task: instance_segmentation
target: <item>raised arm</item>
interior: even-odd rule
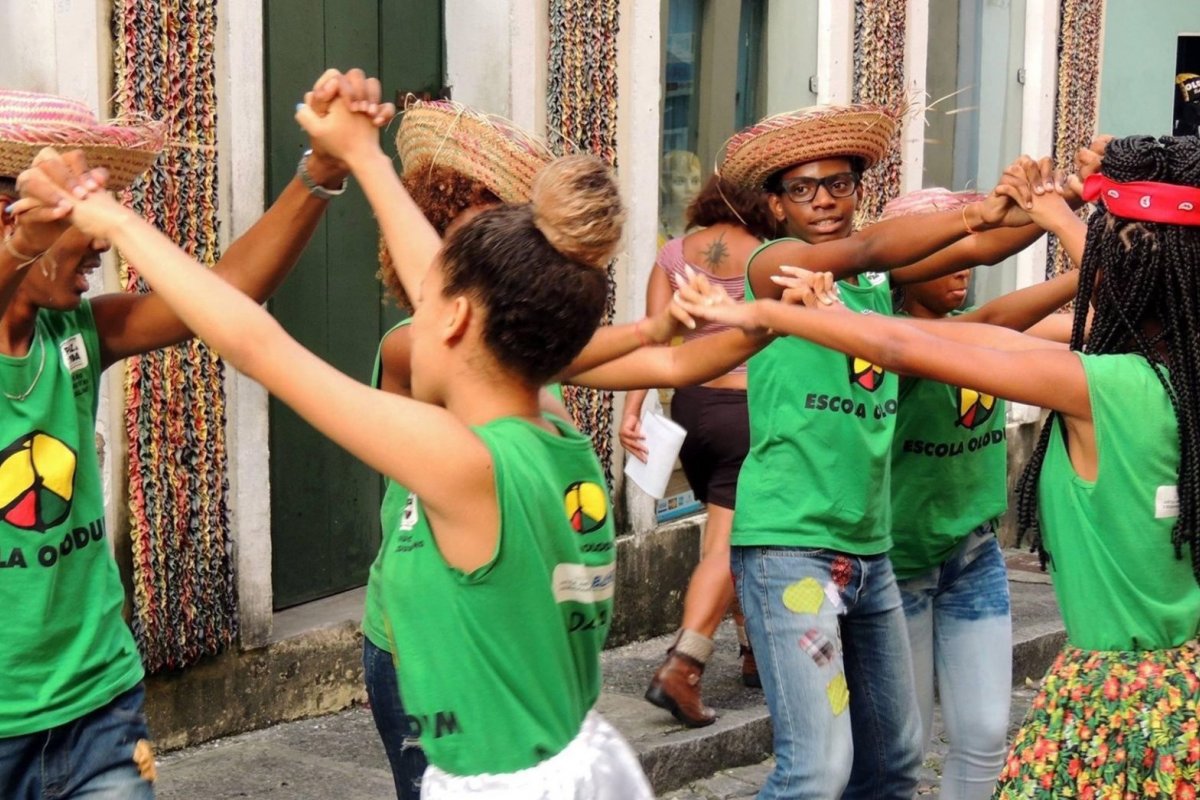
[[[1018,253],[1033,243],[1044,234],[1043,228],[1032,224],[1019,227],[991,230],[970,235],[914,263],[889,271],[892,285],[902,285],[922,282],[944,276],[959,270],[979,266],[993,266]]]
[[[942,329],[968,335],[992,326],[960,325],[934,321],[921,325],[876,314],[856,314],[839,305],[835,310],[819,311],[762,300],[754,304],[703,306],[684,302],[684,307],[695,316],[756,331],[768,330],[801,337],[837,351],[862,357],[888,370],[960,386],[967,386],[1004,398],[1053,409],[1073,419],[1091,421],[1091,410],[1085,375],[1077,356],[1068,350],[1046,348],[1044,343],[1036,349],[1001,349],[971,344],[935,334]]]
[[[1045,281],[1008,293],[966,313],[946,320],[953,322],[975,322],[1004,327],[1017,331],[1025,331],[1067,304],[1077,294],[1079,273],[1073,270]]]
[[[141,265],[144,278],[185,323],[233,365],[264,385],[316,428],[370,466],[419,494],[431,513],[453,522],[495,506],[490,455],[483,443],[445,409],[374,390],[355,381],[326,364],[291,338],[259,304],[189,258],[163,235],[105,193],[97,193],[84,200],[70,199],[73,224],[92,235],[106,237],[132,261]]]
[[[598,389],[625,390],[662,387],[677,388],[701,384],[725,374],[769,344],[775,337],[771,332],[758,330],[748,334],[738,330],[726,330],[679,346],[646,348],[587,372],[569,378],[569,382]],[[836,285],[831,273],[815,273],[802,270],[780,281],[784,302],[812,307],[824,307],[838,302]],[[679,292],[699,300],[707,306],[717,305],[741,308],[744,304],[735,302],[718,286],[712,285],[702,274],[691,272],[688,281],[679,286]],[[673,302],[692,317],[698,319],[689,306],[684,307],[677,294]]]
[[[213,272],[238,290],[261,303],[274,293],[296,263],[320,221],[328,202],[309,191],[300,177],[298,173],[262,217],[231,245],[214,267]],[[193,333],[172,307],[155,293],[144,294],[113,293],[97,297],[92,302],[100,343],[103,368],[123,358],[180,342],[190,337]],[[303,166],[312,182],[327,189],[337,189],[346,177],[346,167],[314,141]],[[395,114],[392,105],[380,103],[379,81],[371,79],[348,84],[344,90],[353,100],[371,105],[377,112],[363,116],[364,124],[375,131]],[[140,272],[144,271],[142,263],[133,262]]]
[[[1059,193],[1048,193],[1035,197],[1028,211],[1039,226],[1056,237],[1074,266],[1078,268],[1082,262],[1087,233],[1087,224],[1071,208],[1066,200]]]
[[[759,251],[746,267],[756,299],[779,298],[783,291],[769,279],[784,265],[798,266],[814,272],[828,272],[840,280],[868,271],[884,271],[916,262],[970,235],[997,228],[1023,226],[1029,222],[1028,214],[1005,197],[991,196],[985,200],[972,203],[958,210],[887,220],[874,224],[843,239],[815,244],[789,240],[777,241]],[[942,275],[963,268],[955,262],[942,265]]]
[[[701,384],[725,374],[769,344],[773,337],[763,334],[746,334],[739,330],[727,330],[704,338],[690,341],[678,346],[644,347],[620,358],[584,372],[563,377],[565,382],[596,389],[619,390],[662,388],[677,388]]]
[[[71,224],[65,218],[69,210],[65,207],[47,206],[31,200],[19,200],[17,183],[0,179],[0,295],[0,317],[6,312],[29,268],[49,251]],[[31,170],[23,176],[25,180],[46,185],[56,182],[71,187],[81,183],[86,191],[100,189],[104,175],[90,172],[81,151],[59,155],[48,149],[36,157],[33,163],[46,171]]]
[[[414,303],[419,302],[420,283],[442,244],[440,237],[405,190],[390,160],[382,151],[370,117],[357,111],[340,96],[329,104],[327,115],[321,116],[306,103],[297,110],[296,118],[313,140],[333,156],[345,162],[361,186],[376,215],[398,277],[407,295]],[[343,81],[361,74],[359,70],[353,70],[338,79]]]
[[[996,325],[965,321],[960,317],[949,319],[922,319],[910,318],[896,318],[898,322],[914,327],[938,338],[969,345],[1000,350],[1067,350],[1066,343],[1069,339],[1069,328],[1065,337],[1052,334],[1049,327],[1038,333],[1023,333],[1013,329]]]
[[[624,448],[636,457],[644,461],[648,456],[641,430],[641,412],[648,390],[639,389],[630,391],[626,394],[621,423],[618,430],[620,442]],[[646,308],[647,316],[651,316],[670,306],[673,289],[665,271],[656,264],[651,267],[647,288]]]
[[[993,230],[971,235],[922,260],[894,270],[890,274],[893,285],[917,283],[936,278],[958,270],[978,266],[992,266],[1020,252],[1038,239],[1043,234],[1043,227],[1035,224],[1014,228]],[[1057,194],[1064,178],[1049,158],[1037,160],[1023,154],[1007,167],[994,191],[995,195],[1007,197],[1032,217],[1032,200],[1044,194],[1053,195],[1061,200],[1062,196]],[[1083,202],[1076,196],[1071,199],[1077,205]]]
[[[277,289],[297,261],[320,220],[328,201],[316,198],[297,178],[292,180],[264,215],[242,236],[233,243],[213,268],[213,273],[258,302],[263,302]],[[92,305],[99,336],[103,369],[124,358],[181,342],[192,336],[192,331],[170,305],[155,292],[145,294],[110,293],[93,298]],[[339,171],[315,155],[309,157],[308,168],[314,180],[323,185],[334,186],[341,182]],[[139,272],[144,272],[144,262],[131,261]]]

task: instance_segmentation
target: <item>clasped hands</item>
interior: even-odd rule
[[[16,237],[22,252],[39,254],[49,248],[67,226],[73,224],[88,235],[109,239],[113,228],[128,212],[107,193],[108,170],[89,166],[82,150],[61,152],[47,146],[38,154],[30,167],[17,178],[17,187],[21,197],[4,211],[16,221]],[[338,185],[349,171],[342,158],[345,141],[360,143],[366,134],[378,148],[378,130],[395,116],[395,104],[381,101],[381,88],[378,80],[357,69],[344,73],[332,69],[326,71],[306,94],[297,114],[320,134],[310,130],[312,153],[309,157],[309,172],[317,182],[327,185]]]

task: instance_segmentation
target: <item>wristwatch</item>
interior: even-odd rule
[[[341,195],[346,191],[349,181],[348,177],[344,178],[340,187],[335,189],[329,189],[317,183],[308,172],[307,165],[307,160],[314,150],[310,148],[303,153],[298,163],[296,174],[312,196],[322,200],[328,200]]]

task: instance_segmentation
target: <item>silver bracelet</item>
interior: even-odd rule
[[[328,200],[341,195],[345,192],[349,184],[349,178],[345,176],[340,187],[335,189],[329,189],[317,183],[308,172],[307,165],[307,159],[313,152],[311,148],[302,154],[297,166],[296,174],[311,195],[322,200]]]

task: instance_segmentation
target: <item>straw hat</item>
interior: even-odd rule
[[[768,117],[734,135],[727,142],[719,168],[721,176],[748,189],[761,189],[768,178],[780,170],[819,159],[844,157],[862,159],[865,169],[875,164],[887,153],[895,138],[899,122],[899,113],[883,107],[866,105],[815,106]]]
[[[483,184],[504,202],[529,202],[534,176],[555,157],[544,143],[507,120],[479,112],[452,101],[414,101],[404,112],[396,139],[397,148],[404,176],[415,176],[416,171],[437,166],[446,167]]]
[[[90,166],[109,169],[109,189],[123,189],[153,165],[164,145],[166,128],[163,123],[146,120],[126,121],[116,120],[101,124],[90,110],[82,103],[52,95],[11,90],[0,90],[0,176],[15,177],[30,166],[36,155],[42,148],[49,146],[64,150],[83,149]]]
[[[913,191],[889,201],[885,206],[880,217],[880,221],[902,217],[942,211],[956,210],[973,202],[985,200],[987,195],[972,191],[964,191],[954,192],[944,188],[934,187]]]

